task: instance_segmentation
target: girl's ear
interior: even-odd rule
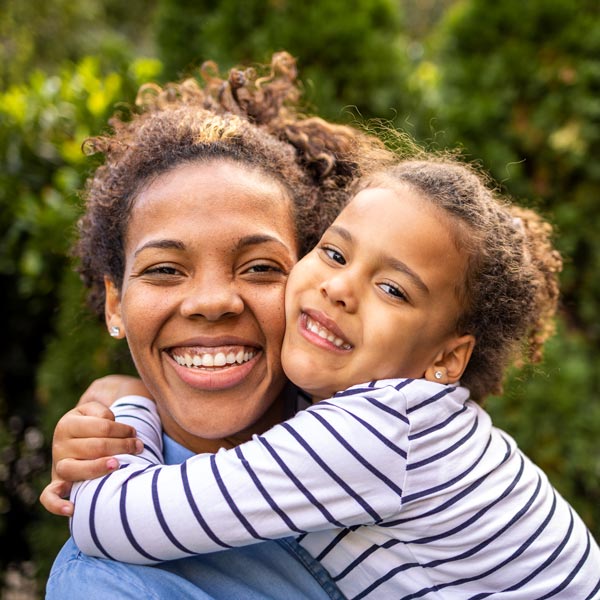
[[[471,335],[463,335],[452,339],[436,357],[434,362],[427,369],[425,373],[425,379],[439,383],[456,383],[461,377],[468,364],[475,345],[475,338]]]
[[[105,294],[105,321],[111,336],[120,340],[125,337],[125,333],[121,315],[121,307],[120,292],[114,283],[109,277],[104,276]]]

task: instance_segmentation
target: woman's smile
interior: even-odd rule
[[[254,169],[227,161],[181,165],[158,177],[138,195],[134,206],[126,240],[126,266],[122,291],[107,294],[108,305],[118,326],[122,326],[138,370],[157,402],[165,432],[191,450],[204,451],[198,439],[225,437],[246,429],[260,418],[283,390],[286,380],[281,366],[280,353],[284,329],[284,290],[288,274],[297,259],[297,245],[289,198],[279,182]]]

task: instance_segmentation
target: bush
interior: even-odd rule
[[[27,83],[9,87],[0,97],[0,281],[3,291],[0,300],[1,310],[12,317],[5,322],[5,342],[1,347],[0,406],[1,421],[0,430],[0,534],[4,540],[0,552],[2,573],[9,563],[36,558],[44,570],[67,535],[66,521],[47,516],[36,503],[42,481],[35,479],[42,473],[47,480],[47,459],[50,436],[57,418],[75,404],[81,392],[92,378],[116,368],[124,369],[123,360],[104,339],[95,321],[84,316],[81,287],[73,273],[68,257],[74,222],[79,212],[78,193],[91,166],[81,151],[82,140],[102,129],[117,103],[127,99],[133,100],[139,84],[159,74],[160,66],[157,61],[137,59],[122,73],[102,69],[100,59],[86,58],[77,63],[66,65],[57,76],[47,77],[40,72],[33,73]],[[51,554],[39,551],[52,546]]]

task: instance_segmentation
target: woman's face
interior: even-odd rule
[[[297,246],[290,199],[282,185],[258,170],[222,160],[204,164],[181,165],[153,180],[136,198],[125,240],[125,271],[121,294],[107,281],[107,324],[122,327],[141,378],[157,402],[165,431],[176,440],[196,452],[208,450],[207,440],[218,440],[242,432],[257,422],[273,404],[286,383],[279,358],[284,330],[284,289],[289,272],[297,259]]]

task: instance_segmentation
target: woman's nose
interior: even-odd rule
[[[224,279],[220,277],[212,277],[204,275],[191,281],[180,306],[181,314],[186,317],[202,317],[210,321],[215,321],[225,317],[239,315],[244,309],[244,302],[237,289],[234,281]]]
[[[353,312],[357,309],[358,303],[357,294],[352,281],[352,278],[349,272],[339,273],[323,281],[321,285],[321,294],[331,302],[349,312]]]

